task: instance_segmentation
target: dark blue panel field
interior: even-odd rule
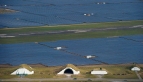
[[[11,63],[9,64],[16,65],[22,64],[24,63],[29,64],[33,64],[40,63],[51,66],[62,65],[66,65],[64,64],[70,63],[78,65],[97,64],[103,64],[101,63],[110,64],[130,63],[135,63],[133,62],[139,63],[143,63],[142,59],[143,57],[142,52],[143,54],[143,35],[136,35],[132,36],[125,36],[111,37],[105,38],[89,39],[69,40],[61,40],[53,42],[29,43],[8,44],[0,44],[0,64]],[[88,59],[84,57],[88,55],[95,55],[96,57],[92,59]],[[58,47],[60,46],[65,47],[65,49],[63,50],[57,50],[53,48]]]
[[[5,14],[0,14],[0,28],[12,28],[16,27],[35,26],[53,25],[66,24],[92,23],[101,22],[110,22],[117,21],[136,20],[142,20],[143,18],[143,9],[142,11],[143,5],[143,1],[141,0],[1,0],[0,7],[1,8],[11,9],[17,11],[17,12]]]

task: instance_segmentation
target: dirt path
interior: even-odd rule
[[[135,71],[136,75],[138,76],[139,80],[143,81],[143,80],[137,71]]]
[[[52,82],[57,81],[64,81],[62,82],[67,81],[76,81],[74,80],[79,81],[105,81],[118,82],[142,82],[142,80],[136,79],[112,79],[98,78],[82,78],[80,79],[76,78],[78,79],[70,78],[61,78],[57,79],[53,78],[46,79],[48,78],[42,79],[36,79],[22,78],[15,78],[11,79],[0,79],[0,82],[3,81],[1,82],[8,81],[41,81],[39,82],[46,81],[54,81]]]

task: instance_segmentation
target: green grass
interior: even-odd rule
[[[82,29],[97,28],[101,28],[116,27],[121,27],[128,26],[141,25],[143,24],[143,20],[137,20],[135,21],[124,21],[112,22],[98,23],[91,23],[79,24],[65,25],[48,26],[41,26],[27,27],[13,28],[0,29],[0,32],[1,34],[6,33],[18,33],[33,32],[38,32],[43,31],[41,32],[46,31],[54,31],[65,30],[69,30]]]
[[[111,82],[109,81],[79,81],[71,80],[67,80],[65,81],[19,81],[22,82]],[[12,82],[20,82],[18,81],[9,81]],[[6,82],[10,82],[8,81],[3,81]]]
[[[128,68],[132,66],[133,65],[109,65],[103,66],[105,65],[99,66],[98,66],[94,65],[96,66],[91,66],[85,67],[87,66],[79,67],[80,70],[81,68],[81,72],[84,76],[85,75],[87,76],[85,77],[96,78],[98,77],[94,75],[93,77],[90,73],[92,71],[90,70],[96,69],[97,67],[97,69],[101,68],[106,70],[108,73],[108,74],[103,76],[103,78],[108,78],[112,79],[110,78],[114,79],[112,78],[117,79],[138,79],[137,74],[136,76],[135,72],[131,71],[132,70]],[[123,74],[125,75],[122,75]]]
[[[12,68],[14,67],[9,67],[11,68],[0,68],[0,78],[6,79],[9,78],[14,78],[18,76],[14,76],[10,75],[12,72],[16,70],[16,67]]]
[[[52,77],[56,74],[53,73],[55,69],[55,68],[50,69],[52,68],[41,67],[37,67],[39,68],[34,68],[35,70],[34,71],[34,75],[25,76],[28,78],[54,78]]]
[[[32,75],[28,75],[24,77],[29,78],[40,78],[38,79],[43,78],[53,78],[54,77],[56,73],[55,74],[55,70],[59,68],[58,66],[56,67],[36,67],[32,68],[34,69],[34,74]],[[20,76],[14,75],[9,75],[17,69],[17,65],[16,67],[6,68],[0,68],[0,70],[3,70],[1,71],[0,72],[0,79],[14,78],[18,78]]]
[[[106,75],[104,75],[104,78],[109,78],[124,79],[137,79],[137,77],[135,73],[128,68],[133,65],[102,65],[100,66],[96,65],[92,65],[94,66],[77,66],[77,67],[80,71],[80,75],[72,75],[72,78],[98,78],[97,76],[93,75],[90,74],[90,73],[92,70],[100,67],[106,70],[109,73]],[[54,67],[32,67],[34,70],[34,74],[32,75],[28,75],[24,77],[27,78],[35,79],[48,78],[63,78],[67,77],[65,75],[61,76],[60,76],[56,74],[60,71],[56,71],[58,70],[62,67],[60,66],[56,66]],[[0,70],[4,70],[2,71],[0,71],[0,79],[14,78],[18,78],[18,76],[14,75],[10,75],[11,73],[17,69],[17,67],[11,67],[9,68],[0,68]],[[127,74],[125,75],[116,75],[118,74]],[[112,74],[117,74],[115,75]]]
[[[112,66],[106,67],[106,70],[108,70],[109,74],[105,75],[104,78],[112,78],[119,79],[117,78],[124,79],[138,79],[137,74],[136,76],[135,72],[134,72],[129,69],[125,69],[128,67],[121,66],[123,67],[119,66],[113,67],[114,66]]]
[[[44,42],[49,41],[64,40],[78,39],[89,38],[96,38],[105,37],[116,36],[131,35],[139,34],[143,34],[143,29],[140,28],[139,30],[139,28],[137,29],[121,30],[112,30],[104,31],[92,32],[80,33],[76,33],[60,34],[56,34],[44,35],[28,36],[19,37],[7,38],[0,38],[0,42],[1,44],[8,43],[15,43],[30,42]]]
[[[143,34],[143,29],[141,28],[137,28],[139,29],[133,28],[135,29],[131,28],[133,29],[123,30],[115,30],[97,31],[93,32],[79,33],[75,33],[59,34],[54,34],[42,35],[26,36],[10,38],[0,38],[0,44],[13,43],[31,42],[44,42],[48,41],[65,40],[77,39],[88,38],[95,38],[106,37],[115,36],[130,35],[139,34]],[[79,24],[67,25],[48,26],[31,27],[15,28],[4,29],[0,29],[0,34],[4,34],[19,33],[24,33],[41,32],[55,31],[64,30],[70,30],[81,29],[98,28],[108,28],[112,27],[112,28],[116,27],[120,28],[121,27],[130,26],[139,25],[143,25],[143,20],[138,20],[136,21],[124,21],[114,22],[98,23]]]
[[[137,73],[141,74],[140,75],[143,80],[143,67],[140,67],[141,71]]]

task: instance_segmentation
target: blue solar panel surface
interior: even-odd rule
[[[141,0],[1,0],[0,3],[0,8],[6,8],[11,9],[16,11],[18,12],[4,14],[0,14],[0,28],[12,28],[16,27],[35,26],[52,25],[67,24],[73,24],[97,22],[110,22],[115,21],[134,20],[142,20],[143,18],[143,9],[142,11],[143,5],[143,1]],[[86,16],[83,14],[90,14],[90,16]]]
[[[110,64],[131,63],[135,62],[138,63],[143,63],[142,59],[143,57],[142,52],[143,54],[143,45],[142,43],[143,39],[143,35],[136,35],[132,36],[123,36],[112,38],[105,38],[89,39],[69,40],[63,40],[52,42],[42,42],[40,43],[45,45],[47,46],[40,45],[33,42],[34,43],[28,43],[8,44],[1,44],[0,47],[0,59],[1,57],[0,64],[2,64],[9,63],[13,65],[18,65],[23,63],[30,64],[41,63],[45,65],[53,66],[58,65],[64,65],[68,63],[76,64],[77,65],[96,64],[101,64],[101,62],[95,61],[94,60],[98,60]],[[66,47],[65,51],[55,50],[54,48],[46,47],[49,46],[55,47],[60,46],[64,46]],[[83,58],[83,56],[87,56],[88,55],[95,55],[96,57],[92,60],[90,59]],[[79,54],[80,55],[75,55],[75,54]],[[71,53],[66,53],[69,52]]]

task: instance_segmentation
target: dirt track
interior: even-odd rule
[[[65,82],[70,81],[74,81],[72,82],[77,81],[99,81],[112,82],[143,82],[143,80],[137,79],[112,79],[98,78],[83,78],[74,80],[74,78],[61,78],[57,79],[53,78],[45,79],[36,79],[22,78],[15,78],[11,79],[0,79],[0,81],[3,81],[1,82],[6,81],[41,81],[39,82],[46,81],[54,81],[52,82],[57,81],[64,81],[62,82],[67,81]]]

